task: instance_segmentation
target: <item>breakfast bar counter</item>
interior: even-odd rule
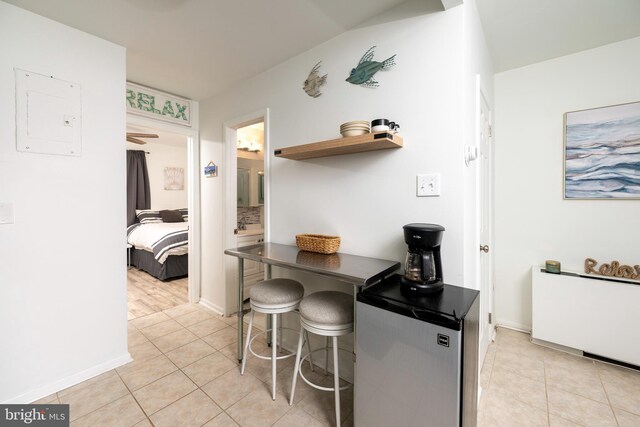
[[[257,245],[225,250],[224,253],[238,258],[238,360],[242,360],[243,352],[243,309],[242,311],[244,297],[243,292],[244,285],[243,281],[244,261],[246,259],[263,263],[267,265],[266,273],[267,279],[271,279],[271,266],[275,266],[312,273],[350,284],[357,288],[363,286],[374,284],[392,273],[400,267],[400,263],[396,261],[386,260],[341,253],[327,255],[298,250],[297,246],[272,243],[263,243]]]

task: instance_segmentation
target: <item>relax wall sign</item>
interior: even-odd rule
[[[127,82],[126,87],[126,103],[128,112],[156,119],[187,126],[191,126],[191,101],[139,85]]]

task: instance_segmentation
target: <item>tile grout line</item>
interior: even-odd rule
[[[319,422],[324,424],[323,422],[302,408],[303,407],[298,406],[300,402],[296,404],[289,407],[286,412],[270,425],[273,426],[279,421],[295,408],[299,408],[313,419]],[[238,422],[232,415],[227,412],[228,409],[232,407],[253,392],[253,391],[240,398],[226,409],[223,409],[223,412],[231,419],[235,422],[238,423]],[[270,386],[270,383],[268,383],[262,379],[250,372],[247,372],[255,378],[266,386]],[[221,375],[224,375],[233,369],[239,369],[239,365],[237,360],[228,358],[227,356],[223,354],[225,357],[238,365]],[[201,388],[212,382],[216,380],[215,378],[203,385]],[[206,395],[210,397],[204,390],[202,390]],[[234,343],[228,344],[233,345]]]
[[[603,383],[596,365],[594,366],[597,372],[598,378],[599,379],[606,397],[608,398],[606,403],[595,399],[591,397],[572,391],[568,390],[555,386],[549,386],[562,392],[566,393],[586,399],[591,401],[597,403],[605,405],[608,404],[613,408],[610,402]],[[588,358],[581,357],[582,359],[591,362],[595,362]],[[560,369],[568,370],[563,368],[558,368]]]
[[[546,378],[546,374],[542,376],[546,379],[542,381],[538,381],[520,374],[517,372],[507,368],[499,367],[499,368],[504,370],[521,378],[538,383],[545,385],[545,394],[547,411],[547,420],[549,423],[549,406],[547,394]],[[542,411],[541,409],[528,402],[525,401],[516,396],[513,396],[513,399],[535,410]],[[495,358],[493,362],[490,377],[490,381],[493,376],[494,371],[495,367]],[[545,371],[544,361],[543,364],[543,375]]]
[[[182,370],[176,366],[171,359],[167,357],[165,353],[161,350],[134,324],[129,322],[133,320],[152,315],[160,312],[164,312],[164,310],[160,310],[146,315],[137,317],[133,319],[127,319],[127,325],[131,324],[130,325],[144,336],[147,340],[146,342],[150,343],[163,355],[180,371]],[[144,415],[147,420],[149,421],[152,426],[154,425],[149,416],[146,412],[142,407],[133,393],[129,387],[126,383],[122,378],[120,374],[117,370],[117,367],[112,369],[126,389],[128,393],[134,400]],[[90,415],[109,405],[126,396],[120,396],[112,401],[105,404],[93,410],[88,413],[83,415],[74,421],[76,421],[80,419]],[[60,392],[55,392],[56,398],[59,404],[61,401]],[[161,377],[149,384],[151,384],[177,371],[172,371],[171,373]],[[187,329],[183,325],[176,321],[179,324],[185,329]],[[175,320],[171,316],[167,315],[170,319]],[[146,360],[149,361],[155,358],[150,358]],[[188,379],[193,382],[190,377],[187,376]],[[167,405],[168,406],[171,404],[175,403],[175,401]],[[173,307],[180,305],[182,304],[177,304]],[[138,345],[146,343],[145,342],[138,344]],[[140,388],[146,387],[148,384]],[[197,384],[193,383],[198,388]],[[153,326],[152,324],[148,326]],[[140,422],[139,420],[136,424]],[[165,334],[164,336],[169,334]],[[92,385],[88,385],[88,387]],[[160,323],[162,322],[157,322]],[[96,384],[91,384],[94,385]],[[82,390],[77,390],[80,391]]]
[[[150,383],[145,385],[136,391],[137,391],[164,378],[178,371],[179,371],[189,379],[196,387],[196,389],[177,399],[169,403],[151,414],[147,414],[138,400],[135,396],[133,392],[122,378],[119,373],[115,368],[113,369],[118,377],[121,381],[127,390],[129,395],[132,397],[145,416],[146,420],[147,419],[153,427],[155,424],[151,421],[150,416],[155,414],[175,403],[179,400],[192,393],[199,390],[217,406],[231,419],[237,422],[237,420],[230,415],[225,409],[221,408],[219,404],[212,399],[202,388],[216,379],[232,370],[238,368],[238,366],[234,366],[227,371],[215,378],[200,386],[193,381],[187,374],[167,357],[169,360],[177,369],[168,374],[158,378]],[[121,396],[110,402],[78,418],[79,419],[87,416],[122,398],[126,396]],[[264,384],[269,386],[266,382],[252,374],[255,378]],[[203,425],[209,422],[221,414],[219,414],[206,421],[201,425]],[[237,364],[237,361],[230,359],[222,353],[219,353],[226,358]],[[287,410],[283,416],[279,418],[276,422],[281,418],[285,416],[293,407],[293,406]],[[313,418],[317,420],[313,415],[309,414],[303,408],[299,408],[302,410]],[[166,357],[165,353],[158,349],[161,353],[161,355]],[[214,353],[220,351],[214,348]],[[233,405],[238,402],[233,402],[235,403],[228,407],[234,406]],[[148,361],[154,359],[154,358],[145,360]],[[56,397],[59,399],[56,392]],[[234,345],[232,343],[228,345]],[[239,402],[242,398],[238,400]],[[136,424],[140,422],[139,420]]]
[[[544,374],[545,394],[547,410],[547,422],[549,426],[551,425],[550,416],[550,407],[548,391],[547,377],[546,373],[547,367],[547,363],[543,355],[543,368]]]
[[[582,398],[601,405],[605,405],[606,406],[608,404],[613,411],[613,407],[610,403],[610,402],[607,395],[607,399],[608,401],[607,403],[590,398],[590,397],[585,396],[572,392],[553,386],[549,386],[552,388],[568,394]],[[605,393],[606,395],[606,391],[605,389]]]
[[[596,362],[594,361],[593,361],[597,372],[598,378],[599,379],[604,391],[606,397],[609,404],[609,407],[611,411],[612,412],[617,425],[618,425],[619,427],[620,423],[618,420],[618,416],[617,416],[613,406],[608,395],[608,393],[601,376],[600,370]]]
[[[546,374],[547,366],[547,361],[543,360],[544,365],[545,377],[545,391],[547,398],[547,407],[549,426],[550,424],[550,416],[551,414],[549,401],[548,392],[549,387],[571,395],[583,398],[596,403],[601,404],[605,404],[605,403],[584,395],[570,391],[554,386],[547,384]],[[564,420],[566,420],[578,425],[582,426],[582,424],[554,413],[554,415]],[[595,364],[593,360],[582,356],[575,356],[577,360],[585,360],[591,363]],[[606,394],[602,381],[599,377],[601,383]],[[571,354],[571,353],[562,352],[562,353]],[[612,409],[611,405],[608,406]],[[551,349],[557,351],[557,350]]]
[[[72,422],[75,422],[83,418],[88,416],[93,413],[127,396],[120,396],[112,401],[105,404],[77,418]],[[119,375],[115,368],[111,369],[114,371],[127,390],[128,393],[135,399],[131,392],[126,384]],[[96,383],[87,386],[77,391],[68,394],[70,395],[74,394],[82,390],[82,389],[90,387],[92,385],[96,385],[107,380],[103,380]],[[70,415],[71,415],[71,405],[69,404]],[[61,398],[58,398],[59,403]],[[143,409],[140,407],[141,411]],[[142,412],[144,413],[146,417],[146,413]],[[136,402],[137,404],[137,399]]]
[[[589,400],[590,401],[601,404],[604,404],[604,402],[598,401],[589,397],[548,384],[546,378],[546,371],[547,367],[546,364],[546,360],[544,360],[545,380],[545,390],[547,397],[547,403],[549,422],[550,426],[550,416],[551,414],[549,401],[548,390],[550,388],[555,389],[568,394]],[[566,420],[578,425],[583,426],[583,424],[578,423],[578,422],[560,415],[554,413],[553,415],[564,420]],[[591,359],[585,358],[582,356],[576,356],[577,359],[581,359],[593,362]]]
[[[198,388],[199,388],[197,384],[187,375],[161,350],[150,340],[149,341],[161,354],[155,357],[143,361],[148,362],[161,356],[163,356],[177,369],[165,375],[164,375],[145,385],[134,391],[137,391],[162,379],[178,371],[179,371],[184,375]],[[120,377],[120,373],[115,369],[114,370],[119,377],[134,399],[138,404],[147,418],[148,418],[151,423],[150,416],[167,407],[181,399],[183,396],[170,403],[154,412],[153,414],[148,414],[142,407],[129,387],[124,380]],[[188,394],[192,393],[194,390]]]
[[[236,366],[235,366],[221,374],[217,377],[207,382],[201,386],[196,383],[181,369],[183,368],[178,368],[186,377],[196,385],[197,389],[198,390],[199,390],[208,398],[219,408],[220,408],[222,412],[220,413],[225,413],[228,417],[239,425],[233,417],[229,414],[212,398],[201,388],[203,387],[210,383],[214,381],[218,378],[236,368]],[[214,353],[212,353],[200,359],[198,359],[198,361],[204,359],[204,358],[216,353],[216,352],[221,354],[221,355],[229,360],[230,360],[227,356],[220,352],[220,350],[216,349],[212,346],[209,346],[214,349]],[[202,424],[200,425],[202,426],[208,423],[215,418],[221,414],[219,414],[206,421]],[[184,367],[191,366],[191,364],[188,365]],[[175,403],[176,402],[172,402],[171,404]],[[197,361],[192,363],[192,364],[197,362]],[[237,364],[237,360],[235,363]],[[234,405],[229,406],[230,407]]]
[[[150,417],[142,407],[138,400],[133,393],[129,387],[116,370],[116,373],[124,385],[127,389],[129,393],[136,403],[151,425],[154,426],[154,424],[151,420]],[[137,425],[140,421],[136,423]]]

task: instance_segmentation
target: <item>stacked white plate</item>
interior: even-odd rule
[[[345,123],[340,126],[340,134],[344,137],[356,136],[366,134],[370,132],[370,125],[369,121],[351,121]]]

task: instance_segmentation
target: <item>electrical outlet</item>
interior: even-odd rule
[[[441,191],[440,178],[440,174],[425,174],[417,175],[416,186],[417,194],[416,192],[417,197],[435,197],[440,196]]]

